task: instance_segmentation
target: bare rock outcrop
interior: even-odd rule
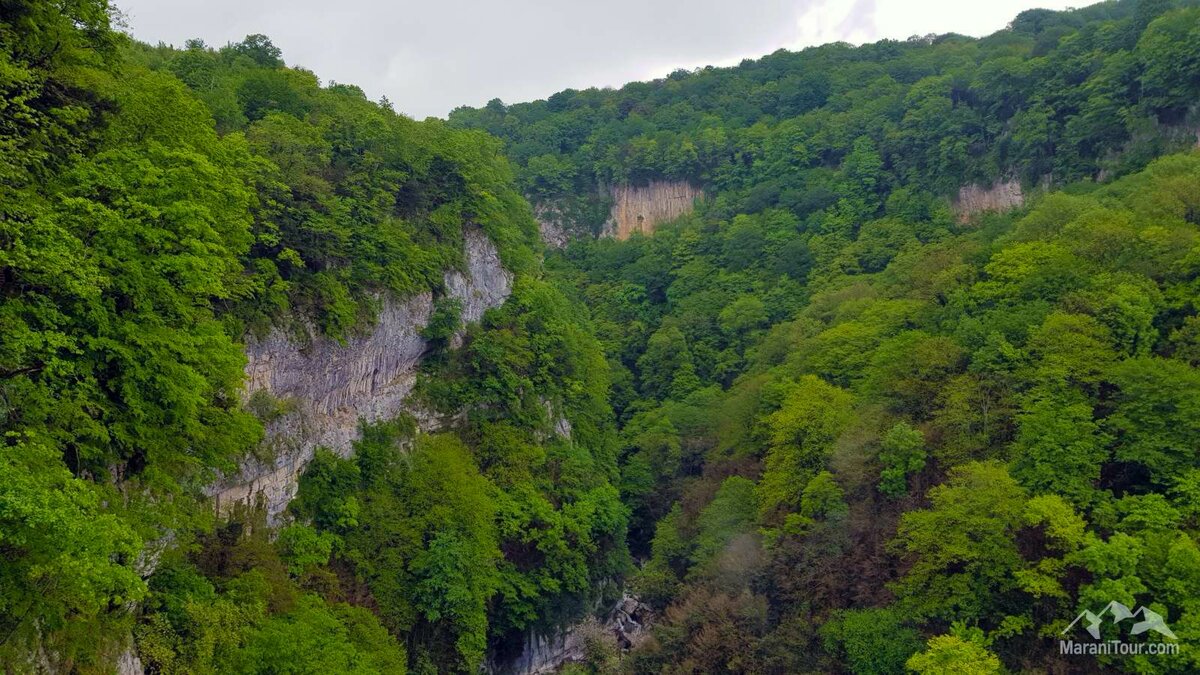
[[[121,652],[118,656],[115,666],[117,675],[142,675],[145,671],[143,664],[136,650],[136,646],[133,641],[131,636],[129,643]]]
[[[633,596],[626,594],[608,613],[602,622],[590,619],[550,635],[527,633],[520,656],[510,663],[502,665],[490,664],[486,670],[490,673],[512,675],[546,675],[557,672],[564,664],[584,661],[589,639],[602,639],[621,651],[626,651],[638,645],[646,638],[653,615],[652,609]]]
[[[692,212],[696,201],[704,197],[703,191],[687,182],[658,180],[643,186],[623,184],[594,195],[597,200],[610,202],[608,218],[600,228],[599,235],[625,240],[635,232],[651,234],[658,224],[669,221]],[[562,203],[552,200],[534,205],[534,214],[543,241],[549,249],[562,249],[573,237],[594,237],[594,230],[572,223]]]
[[[447,296],[461,300],[462,306],[461,320],[465,324],[479,321],[487,310],[500,306],[512,292],[513,275],[502,266],[497,249],[482,231],[471,229],[466,232],[464,247],[465,271],[452,270],[445,273],[444,280]]]
[[[566,228],[563,223],[563,216],[559,211],[549,206],[534,206],[534,216],[539,228],[540,235],[543,242],[548,248],[555,249],[565,248],[570,238]]]
[[[371,422],[393,418],[402,412],[415,413],[428,427],[436,422],[407,407],[406,400],[416,382],[416,370],[427,346],[419,331],[427,324],[433,309],[433,296],[428,292],[400,301],[385,299],[374,327],[367,334],[351,338],[344,344],[319,335],[307,343],[278,328],[260,340],[247,339],[246,396],[263,396],[276,403],[280,412],[267,422],[263,451],[244,460],[237,475],[228,477],[209,488],[220,510],[237,503],[253,503],[262,497],[270,520],[276,519],[296,493],[299,476],[318,448],[324,446],[346,457],[359,435],[359,420]],[[465,269],[448,271],[443,278],[447,295],[461,301],[463,323],[478,321],[487,309],[499,306],[511,294],[513,277],[501,264],[495,245],[478,229],[467,230],[464,253]]]
[[[960,222],[966,222],[974,215],[985,212],[1000,212],[1019,207],[1024,203],[1024,195],[1020,182],[1015,180],[999,181],[989,187],[972,184],[964,186],[960,189],[958,196],[954,203],[954,210]]]
[[[696,200],[704,196],[703,190],[682,181],[652,181],[645,186],[622,185],[611,188],[613,204],[609,219],[605,224],[603,234],[626,240],[633,232],[652,233],[657,224],[669,221],[692,212]]]

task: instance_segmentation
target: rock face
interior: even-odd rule
[[[389,419],[406,410],[406,399],[415,384],[416,369],[427,347],[419,332],[428,323],[433,307],[433,296],[427,292],[400,302],[385,299],[373,330],[344,344],[320,336],[303,345],[283,330],[276,329],[261,340],[247,339],[246,393],[250,398],[263,391],[283,412],[266,424],[265,454],[274,459],[266,461],[252,457],[245,459],[237,475],[226,478],[209,489],[219,509],[224,511],[237,502],[252,504],[261,497],[273,522],[295,495],[299,476],[320,445],[346,457],[359,434],[359,419],[371,422]],[[446,295],[461,301],[463,323],[478,321],[487,309],[501,305],[511,292],[513,276],[502,267],[494,244],[479,230],[469,229],[465,238],[465,271],[451,270],[444,275]],[[425,426],[436,424],[426,416]]]
[[[548,248],[557,249],[565,248],[569,240],[569,236],[562,222],[562,215],[553,208],[545,206],[534,207],[535,220],[538,224],[542,241]]]
[[[1006,211],[1021,206],[1024,202],[1024,195],[1020,182],[1016,180],[998,182],[987,188],[973,184],[962,187],[954,204],[954,209],[960,222],[965,222],[978,213]]]
[[[545,675],[556,672],[567,663],[584,661],[588,640],[599,638],[614,644],[620,651],[625,651],[639,644],[648,634],[649,623],[653,617],[651,609],[636,598],[627,594],[610,610],[602,624],[592,620],[568,628],[559,633],[550,635],[527,634],[521,655],[511,663],[501,665],[489,664],[487,671],[495,675]]]
[[[633,232],[651,233],[656,225],[692,212],[696,200],[703,197],[703,191],[685,182],[677,181],[652,181],[647,187],[624,185],[612,188],[613,204],[609,219],[604,228],[604,234],[623,240],[628,238]]]
[[[136,651],[136,648],[131,638],[129,645],[119,654],[115,667],[117,675],[141,675],[146,671]]]
[[[487,310],[500,306],[511,295],[513,276],[502,266],[496,247],[481,230],[468,229],[465,236],[464,253],[467,271],[451,270],[445,274],[444,281],[448,296],[460,300],[462,304],[461,320],[465,324],[479,321]]]
[[[607,219],[600,230],[600,236],[613,237],[624,240],[635,232],[652,233],[656,225],[690,213],[694,210],[696,200],[703,198],[704,192],[684,181],[651,181],[647,186],[621,185],[608,190],[608,201],[612,201]],[[592,232],[570,224],[561,204],[552,201],[534,206],[534,215],[539,227],[541,238],[548,248],[557,249],[564,248],[572,237],[592,236]]]

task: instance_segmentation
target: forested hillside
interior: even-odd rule
[[[284,66],[280,52],[262,35],[214,50],[197,41],[181,49],[142,46],[116,31],[104,0],[5,3],[0,19],[0,594],[0,671],[107,672],[134,653],[151,673],[476,671],[492,638],[578,617],[626,567],[625,517],[616,488],[615,440],[603,354],[575,308],[539,277],[536,229],[496,140],[434,121],[413,122],[347,85],[320,83],[311,72]],[[354,461],[323,452],[308,469],[285,528],[269,528],[254,504],[216,514],[204,488],[259,448],[263,426],[290,404],[242,395],[243,341],[279,325],[297,338],[346,340],[370,329],[382,300],[444,291],[443,272],[462,265],[464,227],[480,227],[517,281],[505,310],[473,330],[453,360],[444,353],[461,324],[455,303],[439,302],[433,320],[421,329],[433,352],[428,361],[465,371],[428,395],[433,403],[474,411],[449,433],[420,436],[406,417],[365,430]],[[571,424],[571,440],[550,433],[556,424]]]
[[[1197,297],[1200,153],[1164,158],[1120,181],[1049,195],[1027,212],[958,225],[949,216],[868,221],[861,231],[890,226],[903,233],[892,247],[873,245],[888,262],[879,272],[844,271],[866,245],[814,266],[802,285],[775,268],[790,258],[779,242],[799,229],[795,215],[775,209],[726,221],[701,215],[630,242],[603,241],[573,247],[556,266],[592,310],[614,370],[612,400],[622,422],[622,496],[631,510],[630,547],[647,560],[631,581],[640,596],[665,611],[652,640],[629,657],[636,672],[672,671],[680,663],[697,672],[904,672],[904,663],[928,673],[944,662],[963,672],[998,672],[997,655],[1007,667],[1083,673],[1098,665],[1058,657],[1057,635],[1083,608],[1097,611],[1112,600],[1161,612],[1185,646],[1195,644],[1197,554],[1194,488],[1200,421]],[[1142,672],[1192,672],[1198,665],[1184,656],[1103,661],[1106,666]]]
[[[1070,12],[1028,11],[987,39],[941,36],[861,46],[829,45],[607,90],[565,91],[542,101],[453,111],[448,122],[410,120],[351,85],[318,81],[259,34],[230,45],[146,46],[121,33],[105,0],[15,0],[0,15],[0,663],[5,672],[298,673],[416,673],[500,671],[529,645],[604,612],[626,591],[657,610],[648,634],[628,651],[591,623],[565,673],[1197,672],[1200,666],[1200,124],[1200,8],[1190,1],[1120,0]],[[318,449],[299,477],[295,500],[272,521],[260,502],[217,507],[208,488],[272,449],[263,436],[296,402],[246,392],[244,345],[275,331],[300,346],[326,340],[349,346],[375,328],[382,306],[421,296],[433,307],[426,323],[410,413],[362,425],[353,447]],[[693,213],[626,241],[590,237],[608,214],[606,187],[684,180],[706,192]],[[484,233],[514,281],[506,301],[469,326],[446,287],[471,231]],[[1181,646],[1176,655],[1063,655],[1060,634],[1082,610],[1098,612],[1117,601],[1168,632],[1103,623],[1104,637]],[[961,187],[1020,184],[1025,203],[1010,211],[955,208]],[[530,203],[564,213],[577,237],[565,250],[544,255]]]
[[[524,193],[536,204],[557,203],[581,231],[598,228],[608,210],[596,187],[666,178],[693,182],[719,194],[712,207],[724,218],[777,206],[789,210],[813,230],[827,214],[841,219],[844,229],[880,214],[889,196],[893,209],[920,209],[925,195],[951,196],[966,184],[1018,179],[1028,186],[1118,175],[1142,166],[1153,156],[1195,144],[1196,69],[1199,63],[1195,11],[1167,11],[1197,4],[1188,0],[1127,0],[1106,2],[1076,11],[1029,10],[1016,17],[1009,28],[979,40],[950,34],[863,45],[830,44],[797,52],[781,51],[734,67],[679,71],[659,81],[630,83],[618,90],[564,90],[542,101],[506,105],[498,99],[479,109],[459,108],[450,115],[451,124],[485,130],[504,139]]]
[[[1200,473],[1200,384],[1197,305],[1200,221],[1200,117],[1200,11],[1183,2],[1109,2],[1074,12],[1025,11],[1008,29],[981,40],[944,36],[855,47],[831,45],[609,90],[564,91],[544,101],[454,111],[451,122],[501,135],[531,202],[566,204],[579,234],[597,227],[607,213],[603,187],[667,178],[702,186],[709,195],[693,215],[626,242],[582,236],[547,264],[592,316],[612,370],[611,401],[621,427],[621,493],[630,513],[630,547],[641,565],[629,584],[662,612],[651,638],[623,661],[630,672],[1156,672],[1195,672],[1198,604],[1195,486]],[[1155,657],[1061,655],[1057,638],[1082,609],[1098,612],[1112,601],[1160,613],[1183,646],[1180,654]],[[960,187],[1016,180],[1032,198],[1015,213],[973,214],[952,209]]]

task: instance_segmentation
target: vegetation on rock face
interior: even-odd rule
[[[816,258],[799,305],[776,316],[771,308],[748,340],[723,319],[747,300],[767,296],[776,276],[768,254],[759,268],[739,269],[728,242],[743,226],[796,218],[780,209],[727,221],[709,212],[658,230],[652,238],[575,243],[551,267],[590,308],[614,370],[612,399],[622,425],[621,494],[631,511],[630,548],[647,562],[632,578],[633,588],[663,611],[653,639],[626,660],[635,672],[671,671],[680,662],[699,672],[805,672],[844,668],[857,672],[1000,672],[1003,667],[1071,668],[1056,646],[1059,634],[1082,609],[1098,611],[1111,600],[1161,613],[1183,645],[1184,655],[1103,660],[1103,665],[1142,672],[1189,672],[1197,666],[1186,654],[1199,607],[1192,586],[1196,523],[1193,488],[1200,434],[1200,364],[1194,352],[1200,244],[1200,153],[1161,157],[1141,171],[1103,186],[1083,182],[1039,200],[1025,211],[959,224],[948,218],[903,222],[912,232],[888,253],[888,265],[871,273]]]
[[[1195,352],[1200,159],[1196,152],[1153,158],[1194,145],[1200,87],[1193,51],[1200,15],[1188,2],[1111,2],[1074,12],[1026,11],[1006,30],[979,41],[953,36],[855,47],[833,45],[606,90],[567,91],[534,103],[456,110],[451,122],[504,137],[522,187],[535,203],[587,201],[600,185],[668,177],[703,184],[710,197],[697,213],[631,241],[578,241],[546,262],[553,275],[590,314],[613,371],[611,400],[621,428],[621,490],[631,514],[629,546],[644,563],[630,583],[663,613],[651,639],[624,662],[634,672],[924,672],[1070,669],[1054,638],[1079,612],[1116,601],[1162,613],[1187,651],[1199,607],[1189,587],[1196,528],[1189,476],[1196,471],[1200,382]],[[960,186],[1018,179],[1032,196],[1025,210],[961,219],[949,207]],[[1184,656],[1112,658],[1090,664],[1142,672],[1188,672],[1197,666]]]
[[[1189,2],[1121,0],[1071,12],[1025,11],[1008,29],[980,41],[954,36],[853,47],[832,45],[605,91],[563,92],[544,102],[457,110],[449,123],[411,121],[343,86],[289,66],[263,35],[218,49],[147,47],[114,32],[104,0],[15,1],[0,19],[0,663],[25,664],[36,652],[64,671],[103,672],[131,639],[150,672],[467,672],[521,649],[524,634],[578,621],[624,582],[660,611],[649,639],[619,660],[599,637],[583,672],[990,672],[1111,668],[1136,672],[1195,672],[1197,663],[1200,502],[1200,154],[1193,150],[1200,85],[1200,11]],[[365,428],[350,458],[318,450],[279,529],[250,506],[216,519],[202,497],[203,485],[251,451],[286,402],[241,397],[242,337],[284,323],[343,339],[368,326],[381,294],[440,293],[444,270],[460,265],[464,226],[482,226],[515,276],[512,298],[473,326],[461,326],[455,302],[438,299],[414,400],[451,423],[442,434],[422,434],[407,416]],[[599,185],[664,178],[702,183],[710,197],[696,213],[628,241],[582,240],[538,263],[535,225],[520,192],[590,222]],[[1066,660],[1055,641],[1074,616],[1115,601],[1161,614],[1182,645],[1179,655]],[[1035,190],[1020,211],[957,218],[949,202],[960,186],[1016,178]]]
[[[193,41],[182,50],[137,44],[110,28],[111,11],[103,0],[9,3],[0,22],[0,173],[0,521],[0,662],[17,663],[44,648],[56,669],[103,669],[134,635],[144,664],[156,672],[397,671],[409,664],[476,666],[487,647],[489,626],[524,627],[559,595],[591,599],[593,580],[618,576],[624,565],[624,514],[616,496],[612,430],[599,349],[551,289],[536,290],[535,226],[497,143],[484,134],[403,118],[350,85],[321,85],[311,73],[285,66],[277,49],[262,35],[215,50]],[[349,481],[338,517],[315,505],[273,541],[252,512],[215,522],[200,490],[254,448],[277,403],[241,399],[242,337],[290,322],[342,339],[370,324],[381,294],[440,293],[444,271],[460,265],[466,226],[479,227],[497,244],[503,264],[529,287],[530,304],[508,311],[509,321],[554,323],[562,344],[538,344],[538,360],[573,365],[571,374],[541,373],[542,390],[574,424],[579,440],[546,450],[530,436],[552,420],[531,417],[508,433],[523,451],[556,453],[569,484],[510,458],[526,475],[507,478],[502,490],[479,473],[473,454],[487,444],[504,454],[503,437],[429,439],[418,444],[420,463],[401,472],[375,431],[365,439],[385,473]],[[480,358],[510,359],[514,377],[536,377],[521,365],[532,337],[500,343]],[[444,301],[428,338],[442,345],[457,327],[457,309]],[[543,535],[551,563],[501,554],[500,545],[536,545]],[[388,535],[410,537],[387,546],[362,524],[384,524]],[[512,610],[490,612],[493,596],[510,595]],[[380,549],[407,562],[403,570],[373,557]],[[398,497],[407,501],[411,519],[390,511]],[[563,519],[542,535],[543,518]],[[538,324],[539,341],[556,333]],[[311,471],[329,469],[324,454]]]
[[[497,99],[480,108],[458,108],[449,115],[453,125],[485,130],[505,140],[523,190],[535,204],[554,205],[569,223],[597,229],[608,213],[599,187],[667,178],[692,182],[718,194],[712,207],[724,219],[778,207],[788,209],[809,228],[824,227],[825,246],[833,252],[845,246],[861,224],[884,214],[915,222],[930,205],[926,194],[950,195],[963,186],[1017,178],[1028,186],[1130,172],[1158,154],[1195,143],[1195,116],[1197,9],[1191,1],[1128,0],[1105,2],[1071,12],[1030,9],[1017,16],[1008,29],[979,40],[956,35],[930,36],[853,47],[844,43],[776,53],[732,67],[678,71],[659,81],[630,83],[619,89],[565,90],[540,101],[507,105]],[[877,272],[887,260],[859,261]]]

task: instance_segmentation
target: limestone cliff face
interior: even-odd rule
[[[703,191],[686,182],[678,181],[653,181],[646,186],[623,185],[612,188],[613,206],[603,234],[626,240],[633,232],[651,233],[656,225],[692,212],[696,200],[703,197]]]
[[[565,248],[570,238],[566,228],[563,224],[563,217],[561,213],[550,205],[538,206],[534,208],[534,215],[539,228],[540,235],[543,242],[548,248],[555,249]]]
[[[1024,202],[1024,195],[1020,182],[1015,180],[997,182],[990,187],[986,187],[973,184],[962,187],[957,198],[954,203],[954,209],[960,222],[966,222],[974,215],[985,212],[995,212],[1006,211],[1021,206]]]
[[[490,675],[548,675],[558,672],[565,664],[585,661],[588,640],[603,640],[623,652],[638,645],[649,635],[648,628],[654,617],[651,609],[634,596],[626,594],[605,615],[602,622],[592,619],[567,627],[550,634],[541,634],[531,631],[526,634],[520,654],[510,662],[502,664],[489,661],[484,670]]]
[[[696,201],[705,195],[702,190],[684,181],[653,181],[645,186],[623,185],[610,188],[605,199],[599,194],[593,195],[602,205],[606,200],[611,202],[608,216],[600,230],[600,235],[624,240],[635,232],[652,233],[656,225],[692,212]],[[572,237],[593,236],[592,230],[571,223],[563,203],[552,201],[535,205],[534,212],[543,241],[549,249],[563,249]]]
[[[428,429],[438,422],[405,404],[415,383],[417,367],[427,347],[419,333],[431,316],[434,298],[427,292],[401,302],[385,300],[375,325],[368,334],[352,338],[345,345],[321,336],[304,345],[279,328],[260,340],[247,339],[246,396],[262,391],[279,401],[286,412],[266,424],[265,455],[274,458],[267,462],[251,457],[244,461],[238,474],[227,478],[209,489],[219,509],[226,510],[235,502],[253,503],[261,497],[273,522],[295,495],[299,476],[320,445],[346,457],[359,434],[359,419],[371,422],[389,419],[404,411],[415,414]],[[501,305],[511,292],[513,276],[502,267],[494,244],[480,231],[472,229],[466,232],[465,252],[466,271],[447,271],[444,280],[447,296],[461,300],[463,323],[478,321],[487,309]]]
[[[479,321],[487,310],[498,307],[508,298],[512,291],[513,275],[502,266],[497,250],[492,242],[482,231],[471,229],[465,233],[464,256],[466,263],[466,273],[451,269],[443,278],[449,296],[460,300],[462,304],[462,323],[471,323]]]

